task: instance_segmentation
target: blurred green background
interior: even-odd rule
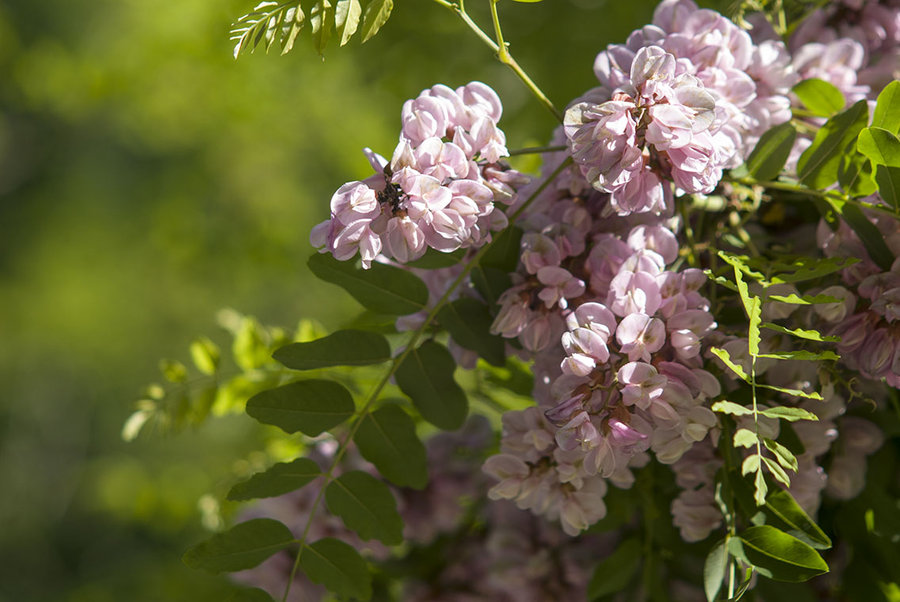
[[[251,420],[239,417],[213,420],[187,433],[122,442],[120,431],[144,385],[158,379],[157,361],[163,356],[187,360],[187,344],[200,333],[227,345],[214,320],[216,310],[229,306],[290,329],[306,316],[333,327],[356,306],[336,288],[314,282],[306,269],[309,227],[327,217],[329,196],[343,182],[368,176],[369,165],[360,151],[366,145],[390,157],[398,134],[401,103],[437,81],[456,87],[476,78],[496,88],[505,104],[504,127],[511,148],[544,143],[555,125],[551,117],[450,12],[426,0],[398,1],[393,17],[379,35],[362,47],[355,39],[346,49],[329,48],[325,62],[313,52],[306,32],[288,57],[258,53],[234,62],[228,37],[230,22],[253,7],[248,0],[3,0],[0,9],[0,398],[0,601],[217,600],[229,590],[228,581],[186,569],[179,560],[186,547],[204,536],[198,499],[232,477],[234,464],[260,446],[259,430]],[[504,3],[500,9],[513,54],[559,106],[595,84],[591,69],[595,53],[651,19],[652,1],[548,0],[540,4]],[[485,2],[470,0],[472,13],[486,25]]]

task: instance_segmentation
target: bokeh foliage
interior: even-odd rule
[[[181,552],[198,537],[204,507],[208,524],[216,516],[207,492],[223,496],[231,484],[218,475],[250,473],[255,451],[266,445],[265,432],[244,419],[214,421],[195,432],[125,444],[118,435],[142,383],[158,380],[158,357],[188,358],[188,342],[200,332],[226,344],[213,319],[218,308],[229,306],[290,329],[303,317],[318,318],[332,329],[356,308],[348,296],[308,275],[309,227],[326,217],[328,198],[341,183],[367,175],[369,166],[359,149],[368,146],[388,155],[396,143],[401,102],[438,81],[456,86],[478,78],[498,90],[506,106],[502,123],[512,148],[544,143],[554,125],[551,117],[446,9],[426,1],[398,2],[389,24],[368,43],[328,48],[324,64],[303,36],[289,56],[251,55],[234,62],[228,32],[231,21],[253,7],[246,0],[159,2],[131,0],[8,0],[0,5],[0,310],[0,478],[5,494],[0,499],[0,600],[100,601],[222,598],[229,585],[181,566]],[[515,56],[558,105],[592,85],[591,63],[596,52],[649,19],[653,1],[556,0],[533,5],[503,4],[504,27]],[[487,8],[472,0],[470,10],[483,19]]]

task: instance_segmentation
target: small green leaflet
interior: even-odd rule
[[[829,118],[845,107],[846,102],[840,90],[832,84],[818,78],[810,78],[801,81],[791,89],[806,107],[816,116]]]
[[[760,298],[753,296],[748,307],[749,319],[748,342],[749,355],[754,356],[759,356],[760,331],[759,327],[761,322],[761,307],[762,303]]]
[[[791,422],[802,420],[818,421],[818,416],[802,408],[779,406],[774,407],[762,410],[758,413],[767,417],[775,419],[782,419]]]
[[[437,314],[437,319],[441,326],[449,332],[455,342],[465,348],[476,352],[489,363],[495,366],[502,367],[505,363],[505,340],[501,337],[488,333],[493,320],[486,305],[475,299],[468,297],[463,297],[444,305]]]
[[[773,390],[790,395],[821,401],[823,400],[822,396],[816,392],[807,392],[797,389],[787,388],[771,385],[757,383],[757,387]]]
[[[836,360],[841,358],[837,354],[831,351],[814,352],[803,350],[794,350],[792,351],[775,351],[770,353],[760,354],[757,357],[774,359],[795,360],[823,361],[824,360]]]
[[[800,540],[774,527],[767,525],[749,527],[736,537],[729,540],[728,545],[729,552],[741,560],[753,566],[764,576],[779,581],[805,581],[815,576],[828,572],[828,566],[812,547]]]
[[[874,193],[877,188],[873,176],[873,167],[868,158],[857,150],[856,141],[851,141],[843,152],[838,171],[838,180],[841,187],[846,193],[853,197],[865,197]]]
[[[733,444],[737,447],[749,448],[756,445],[758,440],[756,433],[745,428],[740,428],[735,433],[733,437]]]
[[[882,128],[870,127],[862,130],[859,134],[857,142],[857,149],[865,155],[876,165],[900,167],[900,140],[892,133]]]
[[[428,290],[423,281],[411,273],[395,267],[375,263],[367,270],[357,267],[351,262],[341,262],[326,254],[315,254],[308,260],[308,265],[313,274],[322,280],[342,287],[362,305],[376,313],[392,315],[404,315],[417,312],[425,308],[428,298]]]
[[[637,538],[632,537],[620,543],[612,554],[597,565],[587,588],[587,598],[592,601],[597,599],[623,590],[629,583],[635,575],[640,564],[641,556],[641,545]]]
[[[209,339],[205,337],[201,337],[190,344],[190,353],[193,361],[198,370],[204,374],[209,375],[213,375],[218,369],[220,357],[220,351],[217,345]]]
[[[749,383],[750,379],[742,367],[733,362],[727,350],[721,348],[713,347],[709,350],[718,358],[734,373],[743,380]]]
[[[302,548],[300,556],[300,565],[303,571],[310,580],[321,585],[343,598],[353,597],[362,600],[370,600],[372,593],[371,576],[365,561],[353,547],[339,540],[332,538],[324,538]]]
[[[788,158],[796,137],[796,130],[790,122],[786,122],[775,127],[764,133],[747,159],[746,164],[748,174],[757,180],[762,181],[773,180],[778,177]]]
[[[416,434],[414,422],[406,412],[396,404],[387,404],[361,418],[354,439],[363,457],[374,464],[381,474],[396,485],[421,489],[427,484],[428,477],[426,449]]]
[[[227,496],[228,500],[237,501],[278,496],[299,489],[322,474],[319,467],[312,459],[300,458],[288,463],[277,463],[264,472],[255,474],[251,478],[232,487]]]
[[[892,253],[886,244],[879,230],[862,212],[858,206],[829,196],[826,199],[834,211],[841,215],[844,220],[859,236],[872,260],[884,270],[889,271],[894,258]]]
[[[867,124],[868,116],[868,108],[865,100],[861,100],[845,111],[836,115],[827,121],[818,131],[811,146],[802,154],[798,161],[798,172],[802,184],[820,190],[826,189],[837,181],[838,171],[843,149],[850,143]]]
[[[315,436],[344,422],[354,413],[355,407],[351,394],[341,385],[331,381],[316,379],[308,379],[261,392],[250,399],[247,403],[246,410],[247,414],[263,423],[277,426],[288,433],[302,432],[310,436]]]
[[[760,325],[764,328],[791,335],[799,338],[821,342],[835,342],[840,340],[840,337],[836,336],[829,336],[821,335],[818,331],[801,329],[789,329],[774,323],[769,322],[765,322]]]
[[[350,39],[357,30],[362,12],[361,6],[359,0],[338,0],[335,7],[335,24],[336,32],[340,39],[340,46],[345,46]]]
[[[763,438],[763,442],[765,446],[776,458],[776,459],[783,468],[797,472],[798,470],[798,462],[793,453],[784,446],[772,439],[768,438]]]
[[[875,181],[882,198],[891,206],[896,210],[900,212],[900,167],[892,166],[876,165]]]
[[[724,580],[729,559],[729,555],[726,546],[727,539],[722,539],[715,545],[709,553],[704,564],[704,589],[708,602],[714,602],[720,590]]]
[[[781,466],[780,463],[765,456],[761,456],[762,460],[769,469],[774,478],[786,486],[790,486],[790,477]],[[758,505],[762,505],[764,502],[757,501]]]
[[[334,514],[341,517],[346,526],[354,531],[365,541],[376,539],[388,545],[400,544],[403,540],[403,522],[396,508],[396,502],[391,492],[383,482],[364,472],[356,470],[344,474],[329,484],[325,491],[325,497],[329,510]]]
[[[391,14],[393,7],[393,0],[371,0],[366,8],[361,29],[362,40],[363,44],[376,34],[387,21]]]
[[[758,472],[760,467],[760,455],[754,454],[745,458],[742,464],[741,472],[743,476],[747,475],[754,472]]]
[[[191,568],[204,570],[215,573],[227,571],[238,571],[254,567],[275,553],[290,546],[295,540],[289,529],[279,521],[264,518],[251,520],[234,526],[229,530],[213,536],[189,549],[183,556],[184,563]]]
[[[382,363],[391,360],[390,346],[384,336],[373,332],[358,330],[339,330],[323,338],[308,342],[294,343],[280,348],[273,353],[273,358],[288,368],[296,370],[308,370],[336,366],[358,366]]]
[[[416,349],[410,351],[398,368],[395,375],[398,386],[413,402],[425,420],[443,430],[454,430],[462,426],[468,413],[468,401],[463,391],[455,381],[453,376],[456,365],[452,356],[446,348],[434,341],[426,341]]]
[[[878,96],[871,127],[882,128],[894,134],[900,133],[900,81],[894,80],[886,86]]]
[[[754,414],[752,410],[731,401],[722,400],[715,402],[712,406],[712,411],[737,416],[749,415]]]
[[[767,296],[767,300],[790,304],[800,305],[821,304],[833,303],[840,302],[840,299],[827,295],[805,295],[799,296],[792,293],[786,296],[774,294]]]
[[[794,283],[817,279],[829,274],[841,271],[854,264],[859,262],[859,259],[851,257],[831,257],[821,258],[797,257],[789,262],[777,262],[772,266],[779,272],[770,279],[772,284],[783,283]]]

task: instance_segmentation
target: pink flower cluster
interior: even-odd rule
[[[401,138],[389,163],[379,156],[366,151],[376,174],[363,181],[350,182],[341,186],[331,199],[331,218],[315,227],[311,234],[311,243],[322,252],[332,253],[338,260],[348,260],[358,253],[366,269],[379,255],[404,263],[420,258],[428,247],[444,252],[480,246],[490,239],[490,233],[507,226],[505,213],[495,210],[494,202],[511,203],[523,176],[498,162],[507,154],[504,133],[496,126],[502,112],[500,100],[491,88],[481,82],[473,82],[455,90],[438,84],[403,104]]]

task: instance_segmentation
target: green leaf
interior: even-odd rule
[[[299,560],[301,567],[306,575],[312,582],[322,585],[342,598],[352,597],[364,600],[370,599],[372,595],[371,577],[365,561],[353,547],[339,540],[332,538],[324,538],[302,548]]]
[[[297,2],[296,8],[292,17],[289,31],[287,35],[282,38],[282,49],[281,56],[285,55],[293,49],[294,44],[304,25],[306,16],[301,6],[301,2]]]
[[[757,297],[752,297],[749,308],[749,314],[748,345],[749,352],[751,356],[759,356],[760,331],[759,327],[761,322],[761,299]]]
[[[765,384],[757,383],[757,387],[773,390],[790,395],[800,397],[822,401],[823,399],[819,393],[815,392],[807,392],[797,389],[788,388]]]
[[[729,555],[726,546],[726,539],[722,539],[712,548],[706,558],[704,566],[704,589],[708,602],[714,602],[723,583],[729,560]]]
[[[247,402],[246,410],[247,414],[263,423],[277,426],[288,433],[302,432],[310,436],[315,436],[344,422],[354,413],[355,407],[351,394],[341,385],[328,380],[310,379],[292,383],[258,393]]]
[[[404,315],[420,311],[425,308],[428,300],[428,289],[419,278],[407,271],[391,266],[375,263],[367,271],[356,267],[350,262],[341,262],[326,254],[316,254],[309,259],[308,265],[313,274],[322,280],[342,287],[362,305],[376,313],[392,315]]]
[[[225,602],[274,602],[274,599],[264,590],[257,588],[245,588],[234,592],[227,598]]]
[[[733,555],[756,568],[761,575],[779,581],[797,582],[804,581],[828,571],[828,566],[812,547],[798,539],[772,526],[764,525],[751,527],[729,541],[728,548]]]
[[[427,485],[428,476],[426,449],[416,434],[414,422],[405,411],[395,404],[388,404],[361,418],[354,440],[364,458],[373,463],[382,475],[397,485],[421,489]]]
[[[876,192],[876,184],[873,178],[873,167],[868,158],[857,150],[855,141],[851,141],[844,150],[838,170],[838,180],[841,187],[846,193],[853,197],[866,197]]]
[[[813,330],[798,329],[789,329],[774,323],[766,322],[761,324],[762,327],[768,329],[797,337],[803,339],[821,342],[835,342],[840,340],[840,337],[823,335],[817,331]]]
[[[790,477],[780,465],[779,463],[765,456],[761,456],[762,460],[769,469],[774,478],[786,486],[790,487]],[[758,502],[759,505],[762,505],[762,502]]]
[[[409,267],[424,269],[440,269],[453,266],[459,263],[466,254],[466,250],[462,249],[447,253],[439,251],[433,248],[428,248],[422,257],[406,264]]]
[[[798,470],[798,461],[792,452],[784,446],[772,439],[768,438],[763,438],[763,442],[765,446],[776,458],[776,459],[783,468],[797,472]]]
[[[815,115],[821,117],[831,117],[844,108],[846,102],[840,90],[832,84],[817,78],[809,78],[801,81],[791,89],[806,107]]]
[[[776,522],[775,526],[782,529],[786,529],[789,533],[799,538],[815,548],[822,549],[830,548],[832,544],[830,539],[797,503],[788,491],[779,489],[768,496],[764,511],[771,522]]]
[[[400,544],[403,540],[403,522],[397,510],[395,497],[383,482],[364,472],[357,470],[348,472],[331,482],[326,489],[325,496],[329,510],[334,514],[341,517],[346,526],[354,531],[365,541],[377,539],[388,545]]]
[[[895,80],[888,84],[881,92],[878,96],[876,105],[873,116],[871,127],[882,128],[892,133],[900,133],[900,81]]]
[[[866,100],[861,100],[845,111],[829,119],[818,131],[811,146],[802,154],[798,161],[798,172],[801,183],[819,190],[824,190],[836,182],[843,149],[853,140],[866,125],[868,118],[868,110]]]
[[[756,445],[758,440],[756,433],[745,428],[740,428],[735,433],[733,437],[733,444],[737,447],[749,448]]]
[[[771,278],[771,283],[794,283],[818,279],[824,276],[841,271],[860,261],[856,258],[848,257],[827,257],[823,258],[795,257],[789,262],[776,262],[776,269],[780,272]]]
[[[208,375],[212,375],[217,371],[220,358],[220,351],[217,345],[209,339],[205,337],[201,337],[190,344],[190,353],[193,361],[198,370],[204,374]]]
[[[791,351],[777,351],[759,355],[759,357],[764,358],[788,360],[804,360],[813,361],[836,360],[841,359],[838,355],[832,351],[814,352],[803,350],[795,350]]]
[[[756,453],[745,458],[742,464],[741,472],[743,476],[759,471],[760,463],[760,456]]]
[[[882,128],[870,127],[862,130],[859,134],[857,142],[857,149],[869,158],[873,164],[896,167],[900,167],[900,140],[892,133]]]
[[[520,259],[521,250],[520,245],[523,232],[519,227],[511,226],[502,231],[499,235],[495,236],[489,247],[479,261],[479,266],[490,267],[509,273],[515,271]]]
[[[468,412],[468,402],[464,392],[455,381],[453,375],[456,365],[452,356],[446,348],[434,341],[427,341],[418,348],[410,351],[398,368],[395,375],[398,386],[413,402],[425,420],[444,430],[454,430],[462,426]]]
[[[262,328],[254,318],[244,315],[240,320],[232,346],[232,350],[235,361],[242,370],[250,371],[260,367],[269,360],[271,353],[265,339],[265,335]]]
[[[511,277],[507,272],[495,268],[483,266],[479,264],[472,269],[470,277],[476,289],[484,299],[490,308],[495,306],[502,294],[512,286]]]
[[[318,465],[312,460],[305,458],[300,458],[288,463],[277,463],[264,472],[255,474],[251,478],[232,487],[227,496],[228,500],[236,501],[279,496],[301,488],[322,474]]]
[[[823,304],[840,302],[841,300],[832,296],[826,295],[805,295],[799,296],[792,293],[786,296],[773,294],[767,296],[767,300],[798,305]]]
[[[856,233],[860,238],[872,260],[885,271],[889,271],[894,258],[892,253],[886,244],[878,228],[864,215],[859,207],[827,196],[827,200],[832,207]]]
[[[818,415],[801,408],[793,407],[778,406],[759,411],[759,413],[764,416],[775,419],[782,419],[791,422],[802,420],[818,421]]]
[[[748,158],[746,162],[748,174],[757,180],[764,181],[773,180],[778,177],[788,158],[796,137],[796,130],[789,121],[774,127],[763,134]]]
[[[308,370],[336,366],[359,366],[383,363],[391,359],[390,347],[384,336],[373,332],[358,330],[339,330],[326,337],[309,342],[295,343],[279,348],[273,355],[276,360],[288,368],[296,370]]]
[[[892,166],[876,165],[875,180],[880,195],[890,206],[896,210],[900,210],[900,167]]]
[[[361,31],[362,41],[364,43],[374,36],[387,21],[390,17],[393,6],[393,0],[371,0],[366,8]]]
[[[362,12],[360,0],[338,0],[335,6],[335,27],[337,35],[340,37],[340,46],[346,45],[358,28]]]
[[[486,305],[471,297],[462,297],[450,303],[445,304],[437,314],[437,319],[441,326],[448,331],[456,343],[465,348],[476,352],[489,363],[497,367],[505,365],[505,339],[489,333],[493,320]]]
[[[768,486],[766,482],[762,470],[758,467],[759,459],[766,460],[768,459],[758,455],[750,457],[757,458],[757,469],[754,481],[755,486],[754,499],[757,506],[761,506],[765,503],[765,499],[768,491]]]
[[[314,46],[318,54],[322,55],[331,36],[333,21],[334,23],[334,11],[330,0],[318,0],[310,12],[310,25]]]
[[[749,376],[745,372],[742,367],[736,364],[731,360],[730,355],[727,350],[721,348],[713,347],[709,351],[718,358],[734,373],[746,382],[750,382]]]
[[[294,543],[294,536],[287,527],[278,521],[271,519],[254,519],[234,526],[229,530],[214,536],[190,548],[183,556],[184,563],[194,569],[201,569],[215,573],[226,571],[238,571],[255,567],[270,556]]]
[[[641,558],[641,545],[637,538],[632,537],[620,543],[612,554],[598,564],[587,587],[587,600],[594,600],[623,590],[636,574]]]
[[[753,414],[752,410],[743,406],[730,401],[723,400],[715,402],[712,406],[712,411],[737,416],[749,415]]]
[[[187,369],[180,361],[163,359],[159,363],[159,368],[164,378],[169,382],[178,384],[183,383],[187,380]]]

